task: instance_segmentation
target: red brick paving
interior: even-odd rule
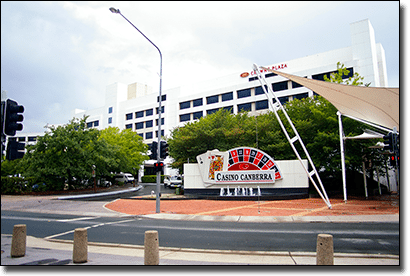
[[[346,204],[342,199],[330,199],[332,209],[329,209],[322,199],[313,198],[303,199],[267,201],[252,201],[208,200],[196,199],[161,200],[160,205],[160,213],[199,215],[230,216],[331,216],[366,215],[399,214],[399,202],[398,198],[384,197],[385,198],[375,200],[371,199],[348,199]],[[120,199],[104,205],[109,209],[119,212],[132,215],[141,215],[154,214],[156,210],[156,200]]]

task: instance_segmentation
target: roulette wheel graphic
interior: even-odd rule
[[[264,152],[258,149],[247,147],[240,147],[229,150],[228,171],[256,170],[275,170],[275,180],[283,178],[281,173],[274,159]]]

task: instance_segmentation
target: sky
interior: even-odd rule
[[[115,7],[160,49],[163,57],[163,91],[191,83],[196,83],[239,72],[250,71],[254,63],[264,66],[350,46],[351,42],[349,24],[361,20],[368,19],[374,28],[376,43],[381,43],[385,51],[389,87],[399,87],[400,54],[399,27],[404,20],[400,13],[400,6],[406,14],[407,5],[396,1],[320,1],[316,2],[306,1],[297,2],[287,1],[192,2],[120,1],[88,1],[71,2],[49,1],[43,2],[1,1],[1,89],[7,91],[7,97],[24,106],[24,132],[44,132],[46,124],[64,124],[70,121],[74,108],[89,110],[104,106],[106,86],[116,82],[127,84],[137,82],[150,85],[158,93],[160,60],[158,50],[120,15],[111,13],[108,8]]]

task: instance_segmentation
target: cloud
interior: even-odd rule
[[[382,43],[386,51],[389,79],[398,82],[398,20],[395,16],[399,5],[389,2],[349,2],[327,1],[312,2],[308,1],[294,2],[289,1],[199,2],[118,1],[112,2],[90,1],[63,2],[57,1],[37,2],[1,1],[1,75],[2,89],[7,90],[9,96],[25,106],[25,131],[43,131],[37,127],[49,123],[67,123],[73,109],[92,109],[104,105],[106,86],[115,82],[129,83],[140,82],[152,86],[155,92],[159,88],[159,52],[136,30],[118,14],[109,12],[111,5],[118,9],[161,50],[163,57],[163,86],[164,90],[191,83],[195,83],[250,69],[253,63],[268,65],[351,45],[349,23],[369,18],[375,30],[376,41]]]

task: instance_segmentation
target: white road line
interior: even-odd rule
[[[106,225],[116,224],[128,222],[134,221],[134,219],[128,219],[130,220],[119,221],[103,223],[93,225],[86,227],[83,228],[86,229],[94,228]],[[74,233],[75,230],[71,230],[66,232],[65,232],[49,236],[44,238],[45,239],[50,239],[69,234]]]
[[[79,218],[67,219],[55,220],[58,222],[70,222],[84,220],[86,220],[95,219],[99,217],[81,217]]]

